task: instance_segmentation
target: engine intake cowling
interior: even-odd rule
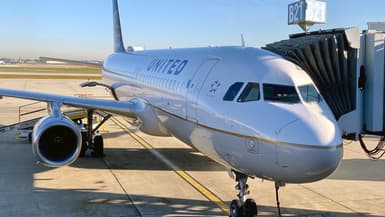
[[[81,128],[68,118],[64,116],[54,117],[48,116],[39,120],[34,127],[32,137],[32,143],[33,151],[39,163],[51,167],[56,167],[68,165],[74,162],[78,157],[80,153],[82,144]]]

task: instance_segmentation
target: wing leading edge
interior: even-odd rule
[[[50,94],[36,92],[15,90],[11,89],[0,89],[0,100],[2,96],[10,97],[40,101],[50,103],[56,103],[69,106],[104,111],[110,113],[127,116],[135,116],[139,112],[135,110],[135,102],[125,101],[127,102],[112,100],[106,100],[100,99],[84,98],[69,96]]]

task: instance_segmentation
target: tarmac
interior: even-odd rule
[[[103,217],[152,216],[228,216],[227,207],[236,196],[235,181],[229,178],[225,168],[174,138],[153,137],[143,134],[121,117],[108,120],[101,130],[104,137],[105,151],[106,156],[102,158],[87,157],[78,159],[73,165],[59,168],[47,168],[37,164],[32,153],[32,147],[25,138],[16,138],[16,129],[0,130],[0,217],[35,217],[39,216],[54,217],[71,217],[98,216]],[[339,167],[330,177],[318,182],[306,184],[289,184],[280,189],[280,197],[282,216],[337,217],[359,216],[374,217],[385,216],[385,160],[370,161],[357,142],[345,142],[344,147],[344,158]],[[21,79],[0,79],[0,87],[68,95],[80,95],[89,97],[110,98],[104,88],[80,88],[79,84],[85,80]],[[255,199],[258,205],[259,216],[278,216],[276,207],[274,183],[257,179],[249,179],[250,192],[249,198]],[[0,101],[0,125],[8,125],[18,122],[20,106],[31,103],[31,101],[3,97]],[[35,104],[21,108],[21,112],[31,110],[37,110],[46,105]],[[22,116],[22,121],[33,117],[42,116],[44,112]]]

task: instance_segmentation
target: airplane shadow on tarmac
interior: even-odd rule
[[[215,216],[228,216],[220,210],[211,202],[204,200],[199,200],[175,198],[169,198],[146,195],[137,195],[128,193],[128,195],[96,192],[91,189],[67,189],[63,190],[57,189],[39,188],[35,188],[33,193],[29,198],[25,198],[21,201],[13,201],[14,206],[10,206],[2,207],[0,213],[9,214],[5,216],[32,217],[44,216],[47,217],[64,217],[68,216],[75,217],[94,217],[117,216],[123,217],[156,216],[178,216],[182,217]],[[361,216],[370,217],[376,217],[363,213],[359,215],[354,215],[350,213],[332,212],[321,210],[294,209],[290,208],[282,208],[282,212],[283,216],[293,216],[306,217],[310,216],[325,217],[357,217]],[[274,217],[278,216],[276,207],[270,206],[259,206],[259,216]],[[28,207],[24,207],[25,203],[29,203]],[[225,201],[228,205],[231,201]]]
[[[108,163],[110,169],[144,170],[171,170],[168,166],[156,158],[152,153],[145,149],[125,148],[126,149],[112,148],[105,148],[105,159]],[[198,153],[193,149],[183,148],[166,148],[164,149],[156,149],[183,170],[188,171],[224,171],[227,169],[225,167],[215,162],[207,157],[202,155]],[[76,163],[70,166],[76,167],[85,168],[95,166],[88,164],[80,164]],[[101,169],[99,168],[91,168],[94,169]],[[102,167],[104,165],[99,165]]]
[[[220,211],[218,211],[213,203],[206,201],[175,198],[166,198],[149,195],[133,195],[128,192],[128,198],[134,202],[141,215],[162,216],[226,216]],[[92,164],[87,163],[88,160],[102,162],[103,160],[99,159],[82,159],[72,166],[81,168],[88,168],[95,169],[95,166],[99,169],[103,168],[122,170],[170,170],[167,166],[159,162],[149,151],[142,149],[115,149],[107,148],[104,161],[108,161],[108,167],[104,164],[100,163]],[[193,149],[180,149],[157,149],[179,166],[182,170],[191,171],[225,171],[224,167],[203,156],[195,154]],[[305,217],[309,216],[326,217],[350,217],[355,216],[376,217],[376,216],[365,213],[355,215],[351,213],[331,212],[327,210],[305,209],[295,209],[282,207],[282,213],[287,215]],[[372,161],[366,162],[366,160],[345,160],[342,164],[341,171],[334,174],[331,179],[363,180],[361,179],[381,181],[383,177],[379,179],[371,178],[369,171],[365,171],[365,177],[357,176],[356,174],[350,175],[351,170],[345,174],[344,171],[354,169],[354,163],[372,164]],[[277,208],[274,206],[259,206],[260,216],[277,216]],[[103,198],[98,198],[91,203],[101,204],[110,203],[113,207],[113,202]],[[157,210],[164,211],[164,213],[157,213]],[[154,213],[149,214],[150,210],[155,210]],[[231,201],[225,201],[226,204],[230,204]]]

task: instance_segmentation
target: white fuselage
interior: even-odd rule
[[[319,180],[331,174],[339,164],[343,152],[341,136],[333,115],[322,97],[318,102],[307,102],[300,93],[299,87],[306,85],[314,85],[311,79],[302,69],[279,56],[261,49],[241,47],[211,47],[205,48],[154,50],[111,54],[104,63],[103,78],[108,84],[125,83],[116,90],[120,101],[136,99],[144,100],[152,109],[157,123],[164,129],[164,136],[171,135],[194,147],[209,157],[225,166],[249,175],[278,181],[299,183]],[[298,100],[282,102],[278,100],[270,100],[268,85],[292,88],[298,95]],[[254,96],[244,97],[243,93],[250,83],[256,86]],[[229,88],[237,83],[240,89],[234,92],[232,99],[223,100],[229,92]],[[285,94],[277,94],[284,100],[289,100]]]

